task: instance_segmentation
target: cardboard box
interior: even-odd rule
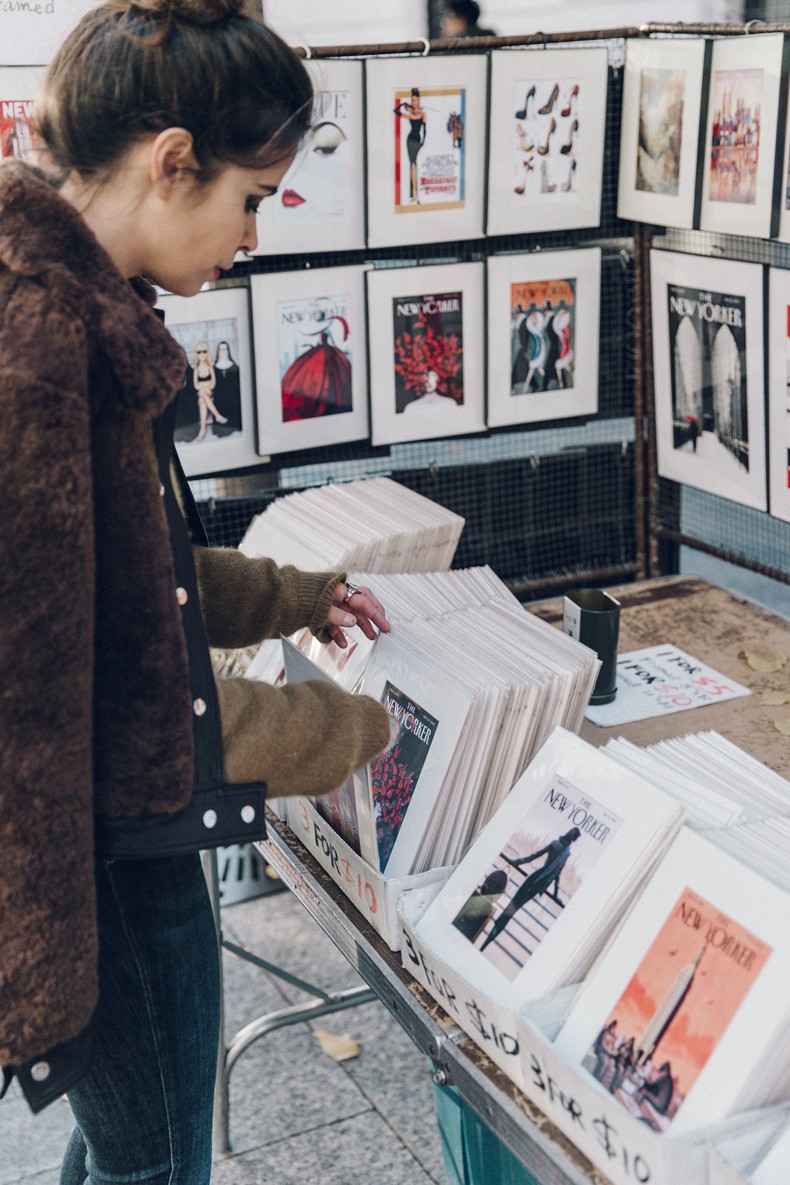
[[[316,810],[308,798],[290,798],[287,821],[290,828],[392,950],[397,952],[400,947],[401,929],[396,907],[400,896],[405,890],[432,885],[440,887],[454,869],[446,867],[400,878],[389,878],[369,865],[343,840]]]
[[[571,985],[531,1003],[516,1014],[486,996],[421,942],[414,928],[441,885],[405,891],[398,906],[401,928],[401,957],[403,965],[503,1072],[576,1146],[615,1185],[749,1185],[716,1144],[726,1139],[731,1150],[761,1134],[764,1144],[790,1112],[788,1103],[737,1115],[678,1137],[654,1132],[646,1124],[630,1115],[608,1092],[578,1067],[565,1062],[552,1044],[579,986]]]
[[[523,1067],[519,1054],[518,1017],[512,1010],[493,1001],[424,945],[417,936],[414,928],[425,910],[441,887],[437,884],[409,890],[403,894],[398,908],[401,931],[400,948],[403,965],[470,1037],[515,1084],[523,1089]]]

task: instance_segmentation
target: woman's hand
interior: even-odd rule
[[[372,640],[376,637],[378,631],[389,632],[390,626],[383,607],[369,588],[356,586],[341,581],[335,589],[332,606],[329,612],[326,629],[335,644],[344,649],[349,644],[344,630],[357,625],[366,637]]]

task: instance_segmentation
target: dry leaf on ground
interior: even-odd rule
[[[787,660],[787,656],[780,651],[753,649],[745,649],[740,652],[740,657],[745,660],[751,669],[759,673],[769,674],[780,670]]]
[[[773,723],[774,728],[783,735],[790,737],[790,717],[785,717],[778,720],[774,720]]]
[[[780,706],[786,704],[790,704],[790,691],[786,692],[778,691],[771,691],[763,694],[758,703],[762,706]]]
[[[359,1042],[349,1033],[338,1035],[325,1030],[315,1030],[314,1035],[319,1042],[323,1053],[333,1060],[338,1062],[353,1059],[359,1056],[361,1049]]]

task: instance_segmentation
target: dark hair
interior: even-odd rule
[[[462,19],[466,20],[469,25],[476,25],[480,17],[480,7],[475,0],[449,0],[446,4],[446,9],[450,12]]]
[[[298,57],[275,32],[242,11],[244,0],[112,0],[88,12],[60,47],[48,71],[37,104],[37,127],[57,165],[66,172],[73,170],[86,177],[107,172],[136,142],[173,126],[190,131],[201,180],[210,180],[223,166],[264,167],[279,162],[295,150],[311,123],[313,88],[308,73]]]

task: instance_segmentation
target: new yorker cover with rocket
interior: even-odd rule
[[[658,1132],[666,1131],[762,969],[772,949],[693,891],[685,888],[583,1060],[583,1064],[629,1112]]]

